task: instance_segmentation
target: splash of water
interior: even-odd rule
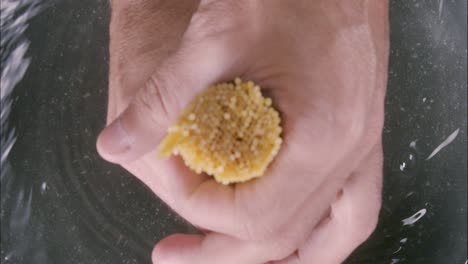
[[[14,178],[11,168],[8,162],[8,156],[16,140],[15,129],[9,125],[9,118],[13,101],[12,98],[12,93],[16,85],[22,80],[31,61],[26,55],[30,43],[24,35],[25,31],[28,27],[30,19],[39,13],[42,9],[43,5],[41,0],[0,0],[0,31],[1,39],[0,44],[1,62],[0,97],[0,160],[1,206],[2,229],[7,230],[12,240],[9,248],[5,249],[2,244],[2,263],[18,263],[17,255],[24,255],[24,251],[28,249],[28,241],[21,240],[16,238],[25,234],[30,218],[31,212],[32,190],[26,186],[21,186],[18,191],[18,179]],[[2,240],[7,239],[7,235],[2,235]],[[10,219],[3,219],[8,215]],[[12,204],[13,206],[6,206]]]
[[[11,94],[15,86],[23,77],[31,61],[25,55],[30,43],[23,35],[28,26],[28,21],[38,13],[41,8],[40,1],[34,0],[0,0],[0,26],[2,38],[0,42],[1,60],[0,98],[1,102],[0,127],[1,157],[0,161],[1,167],[6,163],[7,157],[16,139],[13,129],[9,128],[8,123],[8,119],[11,109],[12,100]],[[4,170],[2,170],[2,179],[5,174]],[[17,10],[25,10],[18,14]]]
[[[439,0],[439,4],[438,13],[439,19],[441,18],[444,5],[444,0]]]
[[[426,214],[427,210],[427,209],[424,208],[420,210],[413,215],[407,218],[402,220],[403,225],[411,225],[417,222],[418,221]]]
[[[435,148],[431,154],[425,159],[428,160],[432,158],[439,152],[444,148],[453,142],[457,136],[459,132],[459,129],[456,129],[453,133],[446,138],[439,146]]]
[[[400,245],[399,248],[391,254],[395,254],[401,251],[402,249],[402,248]]]

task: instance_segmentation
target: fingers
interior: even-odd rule
[[[368,237],[375,227],[380,206],[381,169],[382,170],[381,151],[380,149],[367,158],[345,185],[342,193],[331,209],[330,216],[324,220],[314,229],[318,221],[323,215],[326,206],[335,194],[339,186],[343,186],[337,181],[328,182],[319,188],[317,192],[310,197],[310,202],[302,206],[304,210],[299,212],[289,226],[285,228],[285,233],[269,240],[243,240],[217,233],[210,233],[205,236],[191,235],[175,235],[162,240],[155,248],[153,255],[153,263],[208,263],[264,263],[268,261],[281,259],[290,254],[301,244],[303,245],[297,252],[282,260],[273,263],[291,264],[314,263],[340,263],[361,243]],[[224,218],[217,218],[216,212],[212,212],[210,216],[217,221],[225,221],[223,213],[218,214]],[[199,211],[196,207],[192,209],[197,215],[206,213]],[[215,204],[208,200],[205,205]],[[311,231],[312,235],[307,238]]]
[[[345,185],[341,197],[333,204],[329,218],[324,220],[313,232],[307,242],[296,253],[281,261],[273,262],[276,264],[295,264],[318,263],[331,264],[340,263],[346,259],[352,252],[357,247],[367,239],[373,231],[376,226],[381,203],[382,157],[380,146],[378,150],[372,152],[370,157],[364,161],[355,173]]]
[[[225,47],[221,44],[213,41],[187,44],[176,53],[165,61],[152,75],[143,87],[139,90],[127,109],[100,134],[97,143],[98,150],[102,157],[112,162],[119,163],[124,163],[132,161],[140,157],[156,147],[166,132],[167,127],[173,122],[183,108],[188,104],[195,94],[215,81],[221,76],[228,65],[224,59],[228,54]]]
[[[330,139],[314,135],[308,135],[301,138],[291,137],[292,141],[288,141],[287,137],[292,135],[286,134],[284,144],[278,156],[267,172],[265,176],[256,181],[235,187],[239,207],[243,209],[244,219],[255,219],[257,224],[269,226],[266,221],[259,221],[259,219],[275,219],[273,224],[277,225],[286,224],[291,224],[292,219],[299,219],[300,224],[304,217],[309,218],[302,212],[313,212],[320,215],[318,209],[320,201],[328,206],[323,211],[327,209],[336,194],[342,187],[344,183],[363,158],[373,146],[365,146],[352,152],[348,157],[336,160],[336,154],[343,150],[334,150],[329,152],[325,146],[320,146],[328,143]],[[327,195],[318,196],[315,200],[311,198],[326,186],[334,184],[334,188],[329,191]],[[317,160],[326,163],[333,159],[332,168],[328,165],[314,164]],[[319,131],[322,125],[317,122],[311,122]],[[313,147],[313,152],[303,145],[303,141]],[[334,143],[330,143],[329,148],[333,147]],[[328,159],[323,158],[329,156],[333,157]],[[277,195],[283,193],[288,195]]]
[[[268,259],[267,255],[271,249],[266,246],[259,245],[251,242],[246,242],[227,236],[215,233],[211,233],[204,236],[194,235],[173,235],[166,238],[159,242],[155,248],[152,255],[153,263],[164,264],[184,264],[188,263],[195,264],[216,264],[220,263],[227,264],[236,264],[240,263],[247,264],[254,264],[263,263]]]
[[[295,215],[293,220],[286,226],[273,226],[278,219],[270,219],[266,221],[262,219],[247,219],[243,221],[259,221],[255,225],[229,220],[225,215],[222,208],[218,208],[217,200],[196,201],[197,203],[191,210],[192,214],[189,219],[198,219],[197,215],[203,215],[202,226],[210,229],[217,228],[227,233],[233,233],[233,229],[237,226],[249,226],[247,232],[253,237],[249,239],[240,239],[234,236],[212,232],[205,236],[191,235],[175,235],[167,238],[158,243],[153,254],[154,263],[250,263],[254,264],[281,259],[291,254],[307,240],[308,235],[323,216],[326,209],[336,195],[336,191],[343,185],[338,181],[331,181],[323,185],[310,197],[310,201]],[[215,206],[208,216],[205,209],[199,209],[208,206]],[[256,227],[258,230],[251,229]]]

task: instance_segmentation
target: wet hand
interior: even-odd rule
[[[382,170],[381,138],[388,52],[387,9],[386,1],[299,1],[287,4],[283,1],[220,1],[154,3],[154,1],[113,1],[112,6],[108,126],[98,138],[97,146],[100,153],[107,160],[120,164],[144,182],[172,208],[188,221],[206,231],[206,235],[174,235],[160,241],[153,252],[154,262],[162,263],[340,263],[361,243],[368,237],[375,227],[379,213]],[[233,186],[222,186],[209,177],[195,174],[185,167],[180,159],[158,160],[156,150],[167,129],[195,95],[210,84],[233,79],[238,76],[253,80],[264,88],[263,92],[272,98],[276,108],[281,111],[284,144],[263,178]]]

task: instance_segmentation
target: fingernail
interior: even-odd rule
[[[120,120],[120,118],[118,118],[102,131],[98,138],[97,143],[97,149],[100,155],[104,158],[110,161],[116,161],[118,157],[130,150],[132,143],[132,141],[128,133],[125,129]]]

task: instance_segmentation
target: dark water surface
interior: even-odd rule
[[[24,76],[9,97],[13,102],[9,119],[9,131],[15,127],[16,141],[8,157],[11,170],[3,162],[1,184],[1,263],[116,263],[150,263],[150,253],[154,244],[163,237],[176,232],[196,232],[196,230],[174,214],[144,185],[124,170],[99,158],[95,149],[95,138],[105,123],[108,67],[108,33],[109,13],[108,0],[63,0],[50,2],[31,21],[25,35],[30,42],[27,56],[31,58],[31,63]],[[467,258],[467,139],[466,131],[467,91],[467,2],[463,0],[399,1],[391,1],[391,55],[384,138],[385,163],[384,200],[379,225],[373,236],[350,257],[346,263],[447,263],[464,264]],[[443,141],[445,147],[426,160]],[[5,145],[5,125],[2,129],[2,152]],[[2,54],[2,73],[7,65]],[[2,108],[7,103],[2,96]]]

